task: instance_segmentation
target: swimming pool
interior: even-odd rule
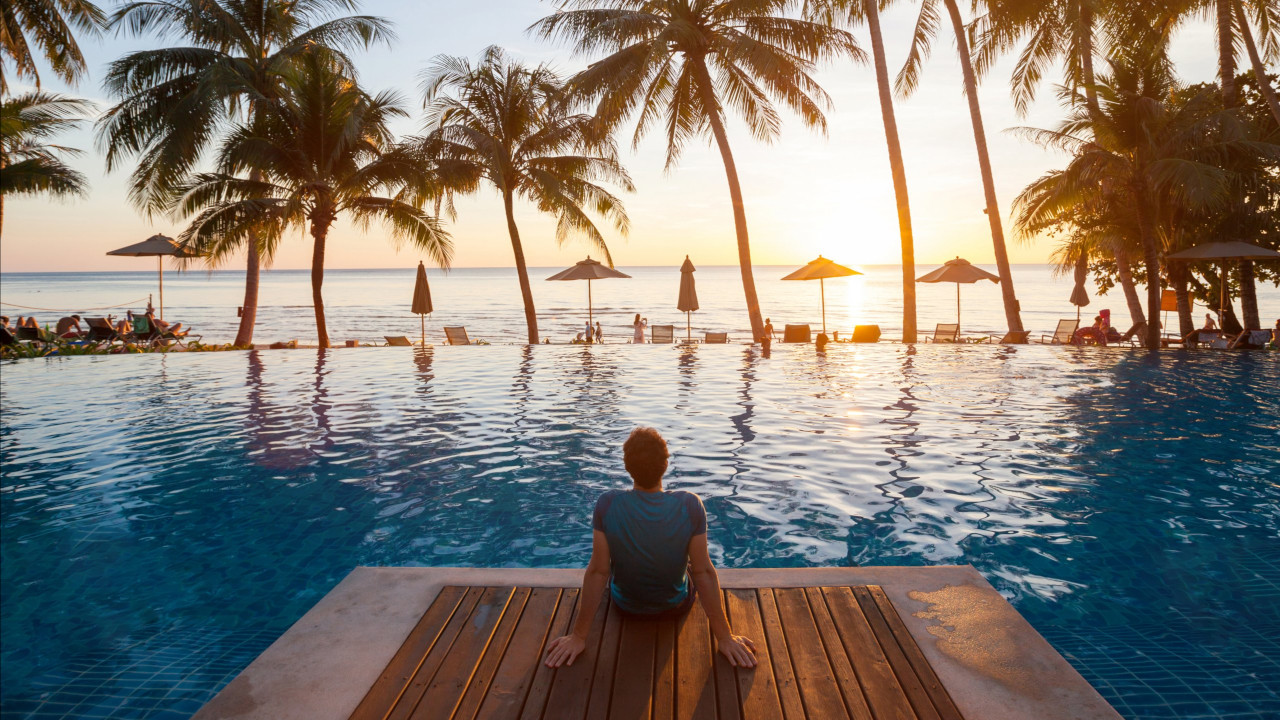
[[[581,566],[590,552],[589,515],[596,494],[625,482],[617,451],[629,429],[643,423],[662,429],[674,452],[668,485],[700,492],[709,512],[713,558],[726,567],[971,563],[1127,718],[1262,718],[1280,716],[1280,354],[1171,353],[1055,347],[907,346],[837,346],[821,357],[810,347],[776,347],[770,358],[742,346],[460,347],[89,357],[17,362],[0,367],[2,706],[3,717],[185,717],[201,705],[356,565]]]

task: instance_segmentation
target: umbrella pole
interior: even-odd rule
[[[163,289],[163,256],[157,256],[158,260],[159,278],[159,316],[161,320],[163,320],[164,314]]]
[[[825,292],[824,279],[820,277],[820,287],[822,307],[822,321],[823,333],[825,334],[826,330],[825,321]]]
[[[1221,329],[1225,322],[1225,315],[1227,304],[1226,296],[1227,286],[1228,260],[1224,259],[1221,264],[1221,283],[1219,307],[1219,327]]]
[[[961,315],[961,304],[960,283],[956,282],[957,298],[957,325],[959,330],[960,319]]]
[[[425,315],[420,313],[421,335],[421,343],[424,348],[425,346]]]
[[[592,301],[591,284],[591,280],[589,277],[588,282],[588,288],[589,310],[589,324],[591,324],[593,319]]]
[[[687,343],[691,341],[691,313],[688,311],[686,311],[687,331]]]

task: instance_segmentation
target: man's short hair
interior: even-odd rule
[[[655,428],[648,427],[639,427],[633,430],[623,446],[624,466],[637,485],[646,489],[657,487],[667,468],[669,454],[666,442]]]

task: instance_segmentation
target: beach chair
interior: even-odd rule
[[[1064,319],[1059,321],[1055,332],[1051,335],[1041,335],[1041,343],[1045,343],[1048,338],[1048,344],[1070,344],[1079,325],[1079,319]]]
[[[453,345],[467,345],[471,344],[465,327],[461,326],[455,327],[445,327],[444,330],[448,344]]]
[[[987,341],[1001,344],[1028,344],[1029,341],[1030,331],[1013,331],[1005,333],[1003,336],[989,336]]]
[[[811,333],[809,324],[787,324],[784,329],[783,343],[807,343],[811,342]]]
[[[106,318],[98,317],[100,318],[86,318],[86,321],[88,329],[84,339],[85,344],[96,344],[105,343],[109,344],[116,341],[124,341],[123,337],[111,324]]]
[[[409,339],[405,336],[383,336],[388,346],[409,347],[413,345]]]
[[[650,326],[651,332],[651,342],[657,344],[669,344],[674,342],[674,337],[675,329],[674,325],[654,325]]]
[[[1200,344],[1210,345],[1211,346],[1223,336],[1221,330],[1192,330],[1183,340],[1183,346],[1187,348],[1192,348],[1196,347]]]
[[[22,326],[16,328],[16,339],[23,342],[45,344],[50,344],[53,340],[52,334],[38,327],[32,327]]]
[[[881,331],[878,325],[856,325],[853,331],[851,341],[857,343],[874,343],[878,342],[881,336]]]
[[[926,342],[941,343],[956,343],[960,341],[959,337],[960,327],[958,323],[940,323],[936,325],[934,334],[931,337],[926,335]]]
[[[1108,335],[1108,344],[1125,345],[1135,346],[1140,345],[1142,335],[1145,331],[1146,323],[1139,323],[1132,326],[1130,329],[1114,338]]]
[[[728,332],[706,332],[704,343],[709,344],[728,344]]]
[[[181,335],[176,334],[169,330],[163,330],[151,323],[145,315],[141,316],[135,315],[133,321],[133,332],[127,340],[150,347],[164,346],[170,343],[179,347],[194,340],[200,340],[202,336],[188,333]]]
[[[1229,341],[1226,345],[1224,349],[1233,350],[1264,349],[1272,338],[1271,330],[1245,330]],[[1218,348],[1219,346],[1216,342],[1213,347]]]
[[[0,346],[12,346],[17,345],[17,337],[12,333],[8,327],[0,326]]]

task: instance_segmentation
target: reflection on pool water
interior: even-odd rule
[[[1124,716],[1132,718],[1263,718],[1280,710],[1280,354],[1118,352],[1071,348],[906,346],[837,346],[821,357],[809,346],[776,348],[770,359],[742,346],[475,347],[89,357],[5,364],[0,388],[4,717],[186,717],[357,565],[581,566],[589,554],[589,512],[596,494],[627,482],[618,457],[621,440],[637,423],[660,427],[674,452],[668,485],[701,493],[710,516],[713,558],[726,567],[973,563]]]

